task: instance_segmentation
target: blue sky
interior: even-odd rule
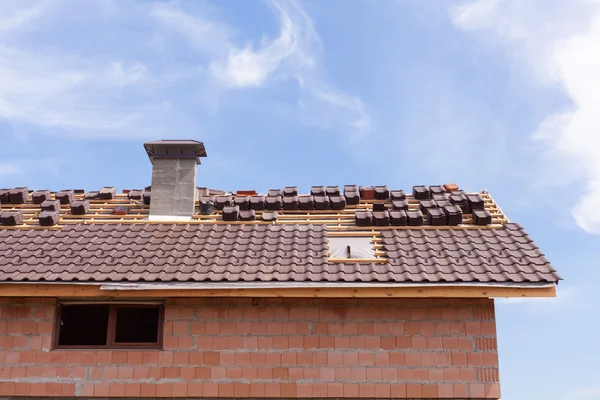
[[[208,156],[198,170],[198,185],[228,190],[277,188],[296,184],[304,191],[317,184],[384,184],[408,190],[412,185],[454,182],[471,191],[488,189],[511,220],[523,225],[563,276],[557,299],[499,301],[497,310],[503,399],[600,400],[600,347],[595,345],[600,319],[599,271],[600,197],[600,55],[600,3],[593,1],[568,2],[559,0],[387,1],[148,1],[4,0],[0,21],[0,187],[95,189],[114,184],[118,189],[142,187],[150,183],[150,166],[141,143],[164,138],[191,138],[205,142]]]

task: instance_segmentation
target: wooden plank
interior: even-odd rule
[[[364,258],[366,259],[358,258],[330,258],[329,257],[328,262],[333,263],[387,263],[389,259],[383,258]]]
[[[230,289],[185,289],[180,286],[172,289],[140,290],[101,290],[99,285],[53,284],[5,284],[0,284],[0,297],[42,297],[75,298],[121,298],[126,299],[149,298],[190,297],[285,297],[338,298],[491,298],[514,297],[556,297],[556,286],[540,287],[532,287],[466,286],[462,285],[450,286],[417,286],[345,287],[342,283],[339,287],[313,288],[252,288]]]

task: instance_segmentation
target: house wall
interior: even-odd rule
[[[52,299],[0,298],[0,396],[197,397],[250,397],[437,398],[499,398],[497,341],[493,300],[481,299],[276,299],[220,298],[168,299],[165,305],[164,350],[102,350],[98,351],[52,350],[52,336],[56,301]]]

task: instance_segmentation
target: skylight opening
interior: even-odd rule
[[[374,237],[370,236],[360,237],[329,237],[329,262],[371,262],[369,261],[377,262],[386,258],[381,257],[383,251],[378,251],[374,242]]]

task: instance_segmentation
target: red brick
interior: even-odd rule
[[[99,351],[97,354],[97,364],[102,365],[110,365],[112,361],[112,352],[110,351]]]
[[[443,341],[441,337],[428,337],[426,338],[427,342],[427,348],[430,349],[435,350],[439,350],[443,349]]]
[[[468,365],[467,356],[468,353],[458,352],[453,352],[452,354],[451,352],[452,361],[452,365],[455,366],[464,366]]]
[[[269,397],[280,397],[281,395],[281,384],[279,383],[266,383],[265,386],[266,393],[267,393]]]
[[[107,397],[109,396],[109,392],[110,384],[108,383],[103,382],[101,383],[95,383],[94,388],[94,396],[97,397]]]
[[[487,366],[497,366],[498,364],[498,354],[493,352],[483,352],[482,354],[481,352],[482,360],[482,365]]]
[[[226,378],[227,374],[227,368],[223,367],[212,367],[211,369],[210,367],[211,375],[211,379],[214,380],[222,380]]]
[[[396,347],[399,349],[410,349],[412,346],[412,337],[410,336],[400,336],[396,337]]]
[[[240,336],[230,336],[225,339],[227,339],[226,344],[228,350],[236,350],[242,348],[243,344],[242,337]]]
[[[125,396],[130,397],[140,397],[141,393],[141,384],[139,383],[126,383],[125,386]]]
[[[213,338],[209,336],[198,336],[200,337],[196,337],[196,345],[197,349],[208,350],[212,349],[212,340]],[[253,339],[256,340],[256,338]]]
[[[149,378],[155,380],[163,379],[165,375],[165,368],[163,367],[150,367],[149,370]]]
[[[395,368],[382,368],[381,371],[381,379],[384,381],[392,382],[397,380],[397,369]]]
[[[193,368],[194,372],[195,379],[200,380],[209,380],[211,377],[211,368],[207,367],[195,367],[197,368]]]
[[[73,397],[75,394],[76,388],[74,384],[61,384],[61,396],[66,397]],[[48,392],[48,388],[47,390],[48,385],[51,385],[51,383],[46,383],[46,392]]]
[[[465,353],[467,354],[468,364],[470,366],[479,366],[483,365],[483,357],[481,352],[468,352],[470,353]]]
[[[421,362],[421,354],[419,353],[406,353],[406,365],[409,366],[418,366],[422,365]]]
[[[143,351],[143,364],[146,365],[150,365],[157,364],[158,360],[158,356],[159,354],[163,354],[164,352],[149,351],[145,351],[144,353]]]
[[[391,397],[394,398],[402,398],[407,396],[407,385],[403,383],[392,383],[390,386]]]
[[[217,397],[218,395],[219,388],[219,384],[214,382],[205,382],[203,385],[203,389],[204,397]]]
[[[12,382],[3,382],[0,386],[0,395],[7,396],[11,396],[15,395],[16,388],[16,384]]]
[[[73,367],[73,377],[76,379],[85,379],[87,374],[87,368],[83,367]]]
[[[460,374],[460,380],[464,382],[470,382],[475,381],[476,375],[475,369],[473,368],[460,368],[459,372]]]
[[[121,397],[125,395],[125,383],[115,382],[113,382],[109,384],[109,396],[114,397]]]
[[[94,395],[94,384],[92,383],[84,383],[83,385],[82,383],[80,395],[86,397],[90,397]]]
[[[102,380],[103,368],[101,367],[92,367],[90,368],[89,369],[89,376],[90,380],[94,381],[98,381]]]
[[[421,365],[424,366],[432,366],[436,365],[437,361],[436,357],[436,353],[428,352],[424,352],[420,354],[421,360]]]
[[[172,383],[164,382],[160,383],[156,383],[156,396],[159,397],[171,397],[172,395]]]
[[[297,391],[297,397],[304,398],[308,397],[312,397],[312,384],[310,383],[297,383],[296,389]]]
[[[444,381],[444,368],[437,368],[433,367],[435,368],[430,368],[428,372],[428,380],[432,382],[440,382]]]
[[[179,350],[183,349],[188,350],[193,348],[194,347],[195,339],[194,337],[179,337],[177,347]]]
[[[173,382],[171,388],[171,395],[174,397],[187,397],[188,395],[188,386],[187,382]]]
[[[436,355],[436,365],[438,366],[445,367],[450,366],[452,365],[451,358],[451,353],[447,352],[437,352]]]
[[[97,353],[92,351],[82,351],[81,354],[81,364],[84,365],[95,365],[97,362]],[[132,363],[131,362],[128,358],[128,363]],[[141,353],[136,354],[140,354],[140,358],[141,357]]]
[[[124,366],[120,366],[119,368],[118,366],[118,379],[121,380],[129,380],[133,379],[134,369],[133,367]]]
[[[500,385],[496,383],[494,384],[485,384],[485,398],[499,399],[501,395],[500,389]]]
[[[116,380],[118,377],[118,371],[119,371],[118,367],[104,367],[103,372],[102,379],[105,381],[109,381]]]
[[[115,364],[126,364],[127,362],[128,352],[124,351],[114,351],[112,355],[112,363]],[[79,352],[72,352],[68,354],[79,354]]]
[[[438,396],[438,389],[437,384],[424,384],[422,387],[422,396],[425,398],[437,398]]]
[[[187,352],[175,352],[174,355],[173,360],[173,364],[176,365],[188,365],[189,363],[189,353]]]
[[[480,398],[485,398],[485,385],[483,384],[476,384],[472,383],[470,384],[469,385],[469,392],[471,397]]]
[[[481,324],[481,334],[487,336],[496,335],[496,326],[494,321],[482,321]]]
[[[412,372],[412,380],[417,381],[428,381],[429,379],[429,370],[425,368],[414,368],[416,369],[412,369],[411,374]]]
[[[334,398],[339,398],[344,397],[344,385],[341,383],[328,383],[327,386],[327,397]],[[284,397],[288,397],[285,394],[284,395]]]
[[[26,336],[14,336],[13,339],[12,348],[15,349],[26,349],[28,344],[28,337]]]
[[[144,380],[149,378],[150,373],[150,369],[147,367],[141,367],[137,366],[135,367],[134,368],[133,375],[133,379],[136,380]]]
[[[374,354],[370,353],[363,352],[359,352],[358,355],[359,361],[359,365],[362,365],[371,366],[375,364],[375,358]]]
[[[375,397],[382,398],[389,398],[391,395],[391,385],[386,383],[376,383],[375,386]]]
[[[458,340],[458,349],[463,350],[468,350],[473,351],[474,349],[474,341],[472,337],[459,337]]]
[[[375,384],[369,383],[363,383],[359,384],[359,397],[368,397],[373,398],[375,395]]]
[[[438,395],[436,395],[440,398],[450,398],[454,397],[454,395],[453,384],[449,383],[438,383],[437,385],[438,391]]]
[[[155,383],[142,383],[141,386],[141,397],[156,397],[156,394],[157,388]]]
[[[406,353],[392,352],[390,354],[390,365],[406,365]]]
[[[164,377],[167,379],[178,379],[179,377],[179,367],[165,367],[164,370]]]
[[[189,364],[193,366],[200,365],[204,364],[204,353],[202,352],[193,352],[189,353]]]
[[[220,363],[220,353],[216,352],[205,352],[204,355],[204,363],[207,365],[219,365]]]
[[[411,398],[419,398],[423,396],[423,388],[423,384],[409,383],[406,385],[407,391],[407,396]]]
[[[372,382],[381,381],[382,377],[382,372],[380,368],[366,368],[366,372],[367,380],[368,381]]]
[[[419,326],[419,334],[423,336],[431,336],[435,335],[435,326],[434,322],[421,322]]]
[[[375,336],[371,335],[372,336],[365,336],[365,349],[373,350],[382,348],[381,347],[381,339],[379,336]]]
[[[41,377],[41,373],[42,369],[41,366],[29,366],[27,367],[26,368],[26,376],[29,378],[34,378]]]

